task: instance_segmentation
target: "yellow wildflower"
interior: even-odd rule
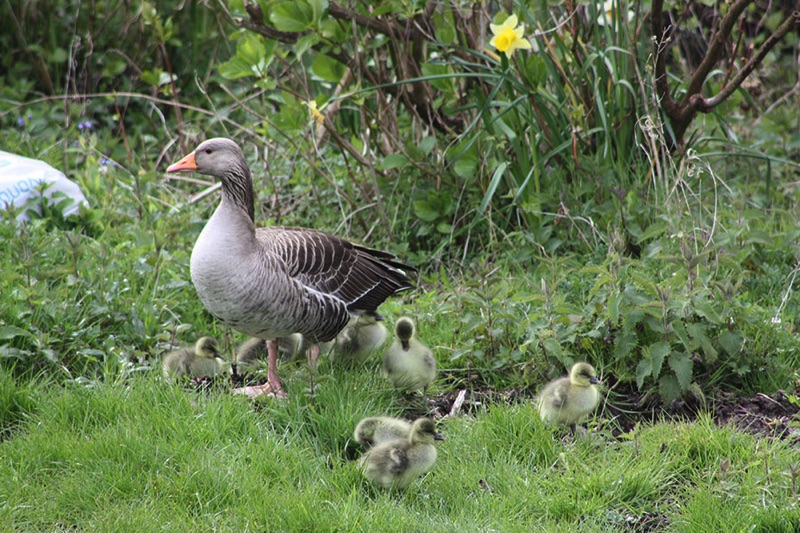
[[[523,38],[524,32],[524,24],[518,25],[518,20],[516,15],[510,15],[501,25],[490,24],[490,28],[494,36],[490,42],[498,51],[505,53],[509,59],[516,49],[531,49],[531,44],[528,40]]]
[[[318,126],[322,126],[325,121],[325,117],[318,108],[316,100],[310,100],[303,103],[309,108],[312,117],[316,122]]]

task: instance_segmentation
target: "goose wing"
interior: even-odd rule
[[[271,251],[284,262],[288,276],[315,292],[341,301],[351,313],[373,311],[390,296],[413,286],[407,273],[416,269],[398,262],[392,254],[357,245],[343,239],[312,229],[292,227],[259,228],[258,233],[270,233],[268,239],[259,239],[271,243]]]

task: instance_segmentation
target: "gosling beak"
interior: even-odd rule
[[[434,434],[434,440],[438,440],[441,441],[446,439],[446,437],[438,432]]]
[[[197,166],[195,160],[195,154],[196,153],[192,152],[186,156],[179,161],[171,165],[167,168],[167,172],[172,173],[189,172],[193,172],[197,171]]]
[[[590,381],[591,384],[602,384],[602,381],[600,380],[596,377],[591,377],[589,381]]]

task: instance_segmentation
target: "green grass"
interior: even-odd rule
[[[717,428],[707,417],[691,424],[665,422],[636,429],[629,439],[614,440],[601,431],[575,441],[541,423],[531,403],[493,406],[472,416],[452,417],[439,423],[447,438],[439,446],[439,459],[433,471],[400,493],[379,490],[364,482],[354,463],[359,451],[349,438],[357,419],[368,414],[402,414],[409,402],[388,390],[371,366],[345,372],[323,362],[313,395],[305,372],[287,373],[288,400],[250,400],[223,389],[199,392],[165,384],[155,372],[137,375],[127,382],[40,388],[36,410],[31,410],[17,431],[0,445],[0,529],[25,531],[71,529],[91,531],[111,530],[392,531],[591,531],[634,530],[638,521],[650,515],[664,517],[673,531],[797,531],[800,514],[792,494],[789,466],[797,452],[785,442],[765,440],[728,428]]]

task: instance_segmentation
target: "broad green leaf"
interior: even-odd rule
[[[312,11],[312,15],[314,24],[317,25],[320,21],[325,13],[328,9],[329,4],[328,0],[308,0],[309,5]]]
[[[414,210],[417,217],[427,222],[432,222],[439,218],[440,214],[438,210],[434,209],[427,201],[423,200],[419,200],[414,202]]]
[[[299,32],[307,30],[311,28],[314,22],[314,13],[312,8],[307,1],[303,0],[280,2],[274,6],[269,14],[270,21],[279,31],[292,32]]]
[[[456,174],[457,175],[462,178],[468,178],[473,176],[477,165],[477,161],[471,158],[467,157],[463,157],[454,162],[453,169]]]
[[[346,66],[337,60],[327,55],[319,53],[321,54],[317,54],[311,66],[312,72],[320,78],[333,83],[338,83],[343,77],[346,71]]]
[[[668,362],[669,366],[675,374],[679,384],[681,391],[687,390],[691,382],[693,366],[693,362],[688,354],[677,352],[673,352],[670,356]]]
[[[433,135],[424,138],[419,144],[419,148],[425,155],[429,155],[432,151],[436,144],[437,138]]]
[[[218,70],[221,76],[226,79],[231,80],[254,75],[254,72],[249,64],[240,57],[235,56],[226,62],[222,63],[218,66]]]
[[[297,56],[300,57],[304,55],[310,48],[320,42],[320,36],[316,33],[309,33],[304,35],[298,39],[294,46],[294,50]]]
[[[9,340],[19,336],[31,336],[30,332],[17,327],[9,325],[0,326],[0,340]]]
[[[257,65],[264,59],[267,54],[267,50],[265,44],[264,39],[258,35],[251,33],[246,33],[243,37],[238,40],[237,45],[236,55],[249,65]]]
[[[385,157],[381,163],[381,169],[385,171],[404,167],[408,162],[406,155],[397,153],[399,154],[391,154]]]

